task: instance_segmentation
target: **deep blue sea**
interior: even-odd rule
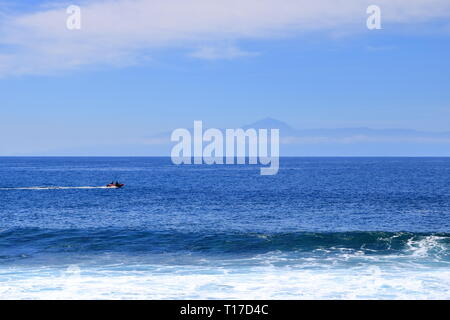
[[[172,165],[170,158],[107,157],[103,158],[20,158],[0,158],[0,298],[53,299],[220,299],[450,299],[450,158],[281,158],[278,176],[261,176],[256,165]],[[127,185],[121,189],[107,189],[102,186],[116,179]]]

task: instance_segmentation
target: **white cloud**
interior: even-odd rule
[[[202,47],[190,54],[190,56],[196,58],[209,60],[226,59],[232,59],[242,57],[260,55],[256,52],[250,52],[244,51],[234,46],[224,46],[226,47],[220,46],[216,47],[212,46],[208,46],[206,47]]]
[[[67,4],[47,6],[35,12],[20,13],[0,12],[0,75],[27,73],[44,73],[77,68],[88,65],[126,65],[140,63],[141,59],[157,48],[179,47],[188,48],[201,48],[192,53],[193,57],[209,59],[231,59],[254,54],[233,46],[215,46],[210,44],[235,42],[242,39],[271,38],[319,30],[337,32],[348,29],[354,32],[365,32],[366,8],[374,0],[169,0],[93,0],[81,2],[82,30],[66,30]],[[384,31],[387,23],[412,24],[442,18],[450,18],[450,0],[378,0],[377,5],[381,6]]]

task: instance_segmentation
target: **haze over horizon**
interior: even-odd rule
[[[431,132],[406,129],[373,129],[364,127],[356,128],[297,129],[282,121],[268,117],[252,123],[234,128],[251,129],[280,129],[281,156],[450,156],[450,132]],[[170,141],[171,131],[165,131],[157,134],[137,138],[131,141],[114,144],[97,144],[41,151],[40,153],[30,153],[16,154],[16,156],[170,156],[170,152],[175,143]],[[204,123],[203,131],[211,127]],[[222,131],[225,137],[225,128],[216,128]],[[186,128],[193,134],[192,126]]]

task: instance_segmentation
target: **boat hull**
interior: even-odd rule
[[[125,185],[123,184],[116,184],[118,185],[114,184],[110,184],[106,186],[107,188],[118,189],[123,187]]]

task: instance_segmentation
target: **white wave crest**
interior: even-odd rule
[[[438,236],[432,234],[431,236],[427,236],[420,239],[412,238],[407,241],[407,249],[411,254],[412,256],[419,257],[426,257],[432,254],[437,254],[446,253],[448,249],[446,244],[441,242],[447,238]]]

